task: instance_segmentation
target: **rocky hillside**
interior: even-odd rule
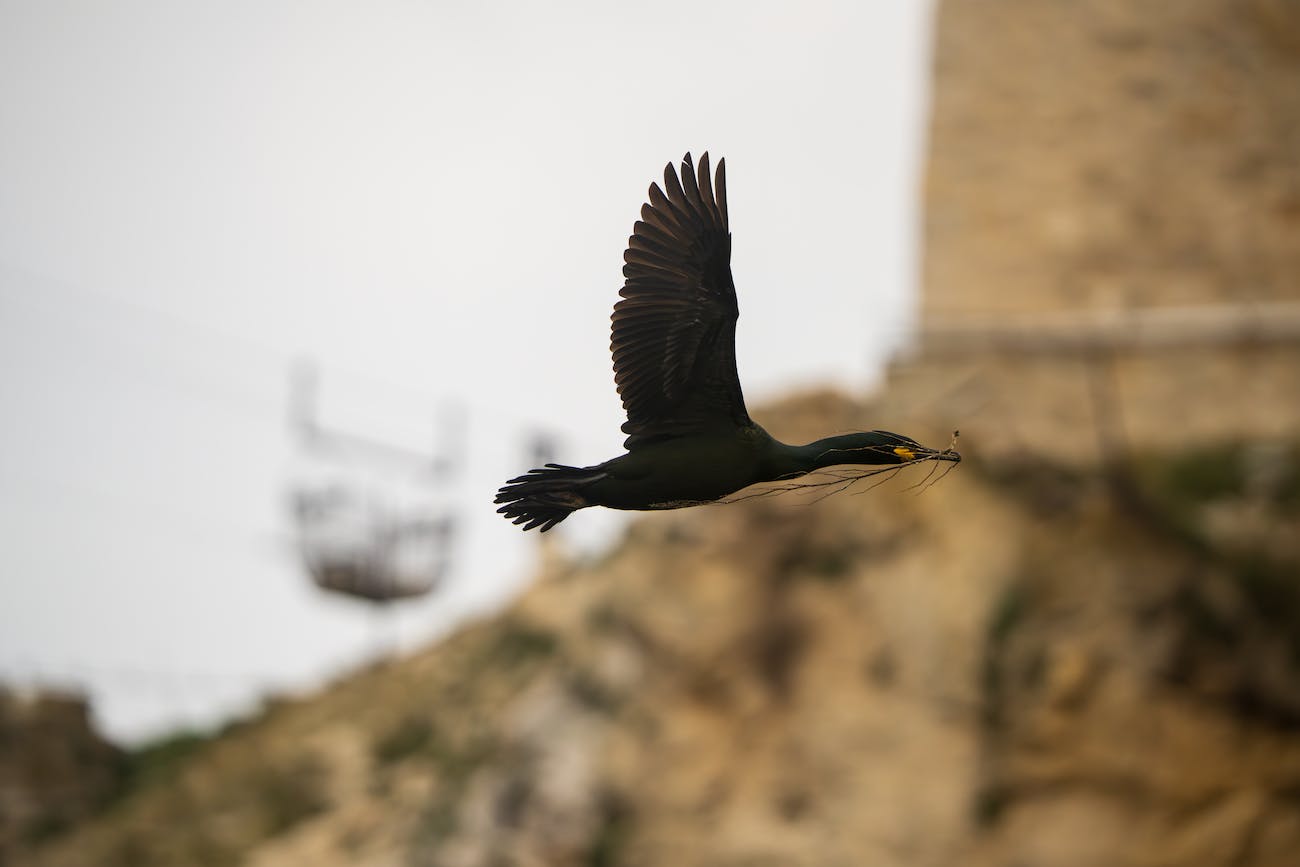
[[[56,835],[96,812],[120,791],[125,763],[122,753],[93,730],[87,703],[80,696],[50,692],[13,691],[0,685],[0,865],[4,864],[19,845]]]
[[[1107,473],[1083,474],[1047,465],[968,461],[931,488],[918,467],[867,493],[868,481],[827,498],[811,491],[646,517],[598,561],[574,561],[552,548],[534,586],[509,610],[413,657],[358,673],[312,698],[285,702],[162,765],[95,820],[28,852],[14,863],[38,865],[440,865],[722,865],[1290,865],[1300,847],[1300,557],[1293,531],[1300,513],[1300,454],[1286,450],[1262,465],[1235,449],[1146,460]],[[862,425],[866,409],[822,394],[763,415],[785,436]]]
[[[787,440],[886,424],[941,444],[960,425],[969,459],[937,482],[916,466],[875,488],[870,480],[643,517],[601,558],[567,557],[562,538],[542,549],[536,582],[510,609],[414,656],[362,671],[313,697],[283,701],[213,737],[176,739],[122,760],[116,788],[24,825],[12,864],[64,867],[363,865],[367,867],[952,867],[1281,867],[1297,864],[1300,843],[1300,379],[1300,243],[1300,6],[1290,0],[1201,0],[1140,4],[1098,0],[946,0],[938,5],[934,113],[926,188],[924,295],[919,337],[872,408],[830,395],[811,395],[755,416]]]

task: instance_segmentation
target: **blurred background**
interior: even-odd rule
[[[394,640],[416,642],[503,601],[525,581],[533,545],[488,508],[497,485],[532,465],[538,443],[569,463],[591,464],[620,453],[622,417],[608,357],[609,314],[621,283],[622,250],[650,183],[686,151],[730,154],[746,320],[742,345],[747,384],[756,400],[813,381],[860,387],[874,378],[910,311],[914,193],[924,101],[925,9],[799,11],[781,4],[622,10],[601,4],[488,4],[460,12],[440,4],[154,4],[5,4],[0,275],[5,419],[1,455],[5,537],[0,657],[5,678],[86,684],[109,733],[132,740],[183,722],[208,723],[269,689],[313,683],[373,647],[369,618],[315,593],[300,571],[291,500],[348,478],[348,495],[391,509],[412,498],[457,520],[439,597],[405,607]],[[825,313],[821,328],[792,335],[786,325],[792,296]],[[583,544],[602,545],[618,521],[597,514],[573,531]]]
[[[888,3],[553,4],[0,3],[0,864],[751,865],[1290,864],[1300,845],[1300,17],[1295,0],[1198,0],[1153,4],[988,0]],[[608,322],[631,222],[665,162],[705,150],[727,158],[741,375],[755,420],[790,441],[881,426],[942,446],[959,427],[965,463],[932,488],[922,472],[821,500],[788,495],[638,518],[584,510],[541,541],[492,513],[495,487],[543,459],[587,465],[620,453],[622,417],[608,361]]]

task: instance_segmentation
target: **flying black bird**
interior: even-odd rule
[[[789,479],[835,465],[894,465],[925,460],[961,461],[957,451],[928,449],[910,438],[884,431],[849,433],[794,447],[776,440],[748,416],[736,370],[734,342],[738,308],[730,267],[731,240],[726,199],[725,160],[719,160],[715,184],[710,177],[708,154],[702,154],[697,171],[688,153],[684,158],[680,178],[671,163],[665,168],[663,189],[653,183],[624,255],[625,284],[613,311],[611,348],[617,388],[627,413],[625,455],[585,468],[549,464],[511,480],[497,492],[498,511],[526,530],[538,527],[545,533],[575,510],[595,505],[628,510],[672,509],[714,502],[753,483]]]

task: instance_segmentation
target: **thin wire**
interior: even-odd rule
[[[39,294],[23,289],[7,280],[0,280],[0,292],[31,307],[40,307],[59,318],[122,344],[137,346],[130,339],[107,327],[103,320],[78,319],[68,308],[48,304],[52,294],[60,294],[69,300],[79,299],[124,314],[137,325],[156,336],[175,338],[178,329],[203,337],[237,351],[206,353],[194,350],[203,344],[189,341],[168,348],[207,361],[213,361],[227,369],[234,369],[230,359],[246,358],[250,351],[276,364],[281,369],[276,378],[284,377],[288,366],[300,359],[301,353],[275,347],[252,338],[213,327],[137,301],[127,300],[105,292],[42,275],[1,262],[0,277],[11,274],[38,284]],[[322,362],[320,366],[327,373],[342,375],[364,386],[376,386],[396,395],[401,392],[406,398],[434,404],[447,400],[417,387],[339,365]]]
[[[139,526],[138,517],[147,517],[153,527],[155,522],[184,531],[187,536],[214,551],[230,553],[239,549],[232,548],[228,540],[231,535],[244,536],[250,532],[249,528],[223,522],[201,519],[178,511],[174,504],[150,501],[89,485],[70,483],[46,477],[36,477],[0,469],[0,478],[11,493],[18,486],[45,491],[66,516],[88,508],[100,516],[133,526]],[[254,528],[250,531],[259,541],[248,546],[261,557],[269,554],[265,541],[268,535],[281,536],[281,529]],[[136,515],[124,514],[123,507]]]
[[[195,351],[202,343],[193,341],[169,346],[166,352],[146,350],[140,342],[100,319],[93,323],[70,315],[69,309],[53,310],[29,294],[0,280],[1,292],[64,320],[65,327],[82,328],[129,350],[131,361],[114,352],[105,352],[95,363],[95,370],[114,369],[126,379],[220,405],[261,421],[283,421],[287,410],[283,401],[253,397],[246,389],[219,383],[193,372],[199,367],[216,367],[230,374],[239,368],[230,359],[244,356],[243,350],[252,350],[279,368],[260,375],[264,381],[285,382],[293,365],[301,361],[300,355],[187,320],[157,309],[124,300],[90,289],[31,275],[29,279],[40,280],[42,290],[50,286],[67,296],[80,296],[127,315],[139,327],[155,336],[173,337],[177,327],[241,350],[206,352]],[[343,392],[366,393],[376,386],[394,396],[440,406],[465,418],[468,426],[474,417],[493,419],[514,429],[513,436],[522,440],[540,433],[596,451],[608,447],[607,442],[501,409],[497,404],[462,395],[436,397],[419,388],[327,362],[318,362],[320,371],[331,380],[340,375],[348,387]],[[402,404],[396,415],[409,422],[419,418],[420,424],[435,425],[435,420]],[[334,408],[345,417],[366,415],[333,401]],[[173,363],[175,354],[188,355],[184,366]],[[79,366],[85,368],[90,363],[83,360]]]
[[[38,283],[41,291],[37,297],[6,280],[0,279],[0,292],[33,306],[41,306],[37,298],[49,301],[50,289],[66,297],[79,297],[123,313],[153,333],[173,336],[178,328],[240,349],[239,354],[213,353],[208,359],[220,359],[219,365],[232,370],[231,357],[245,357],[250,350],[283,366],[277,376],[286,376],[287,367],[301,359],[301,353],[275,347],[244,335],[236,334],[133,300],[128,300],[106,292],[34,272],[0,261],[0,278],[6,274]],[[497,419],[521,430],[538,431],[554,431],[554,426],[504,410],[494,403],[481,402],[472,396],[439,397],[418,387],[388,379],[384,377],[327,362],[320,362],[320,368],[324,374],[334,374],[386,390],[395,396],[400,393],[409,399],[432,404],[452,403],[469,409],[474,415]],[[244,404],[243,408],[261,417],[282,414],[282,409],[267,402],[251,402],[223,393],[219,399],[231,405]],[[584,437],[580,432],[566,431],[562,434],[566,440],[582,442],[593,447],[603,447],[606,443]],[[91,331],[133,346],[130,340],[111,335],[102,321],[94,321]],[[885,332],[901,336],[914,336],[915,328],[903,326],[889,329],[875,329],[873,333]],[[200,344],[188,342],[182,352],[190,352],[193,359],[202,355],[192,351]],[[57,314],[70,320],[66,309]],[[183,387],[169,382],[170,387],[179,389]]]

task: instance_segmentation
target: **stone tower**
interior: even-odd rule
[[[1086,462],[1109,443],[1135,448],[1300,435],[1300,3],[1295,0],[1185,0],[1145,3],[1116,0],[942,0],[937,9],[930,150],[925,178],[921,317],[917,342],[891,371],[890,410],[962,429],[968,448],[991,451],[1028,450]]]

